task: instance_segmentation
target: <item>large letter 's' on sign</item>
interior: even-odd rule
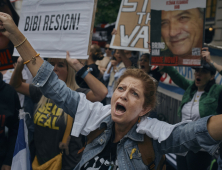
[[[97,0],[23,0],[20,18],[19,27],[20,31],[27,37],[31,44],[38,53],[40,53],[41,57],[52,58],[66,58],[66,51],[69,51],[72,58],[86,59],[88,56],[91,44],[92,35],[94,23]],[[19,53],[15,50],[15,55]]]
[[[150,1],[152,0],[122,0],[116,24],[117,35],[113,35],[111,43],[111,48],[119,49],[123,49],[137,51],[147,51],[148,53],[148,44],[150,32]]]

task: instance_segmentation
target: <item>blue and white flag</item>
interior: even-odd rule
[[[28,130],[25,121],[25,117],[26,113],[20,110],[20,114],[19,115],[20,119],[18,133],[14,151],[12,163],[11,170],[32,170],[31,164],[30,155],[28,144]]]

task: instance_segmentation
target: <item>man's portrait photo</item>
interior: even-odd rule
[[[165,11],[162,11],[161,16],[161,35],[163,40],[168,48],[173,54],[173,55],[177,55],[179,57],[184,57],[192,55],[192,49],[198,48],[200,49],[202,48],[203,36],[203,26],[204,10],[200,8],[196,8],[187,10]]]
[[[204,8],[191,8],[193,9],[177,10],[167,10],[169,11],[162,10],[156,11],[158,10],[152,10],[151,17],[156,17],[158,21],[154,21],[153,22],[151,18],[151,42],[161,42],[165,44],[165,48],[158,49],[159,51],[156,56],[164,57],[162,64],[169,64],[166,62],[169,57],[173,57],[177,58],[174,65],[200,65],[201,61],[200,57],[203,44],[204,24],[204,16],[205,11]],[[156,50],[153,47],[152,50]],[[153,26],[156,28],[152,28]]]

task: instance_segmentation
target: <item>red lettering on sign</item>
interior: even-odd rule
[[[160,56],[156,57],[152,57],[151,61],[153,65],[154,64],[162,64],[163,62],[163,57],[158,57]]]
[[[168,1],[167,0],[166,5],[175,5],[175,1]]]
[[[175,57],[165,57],[165,63],[168,64],[177,64],[178,61],[178,57],[177,56]]]
[[[2,65],[5,64],[9,63],[8,62],[7,57],[5,52],[2,52],[0,56],[0,61]]]
[[[8,49],[6,51],[8,58],[10,61],[10,63],[13,63],[11,55]]]
[[[0,70],[10,69],[13,68],[13,61],[10,53],[8,49],[4,49],[6,50],[1,50],[0,55]]]
[[[175,4],[174,9],[180,9],[180,5],[176,5]]]

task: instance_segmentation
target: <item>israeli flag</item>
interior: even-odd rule
[[[19,115],[20,119],[18,133],[16,142],[14,151],[12,163],[11,170],[32,170],[31,162],[30,158],[30,154],[28,144],[28,130],[25,121],[25,115],[28,114],[21,110]]]

